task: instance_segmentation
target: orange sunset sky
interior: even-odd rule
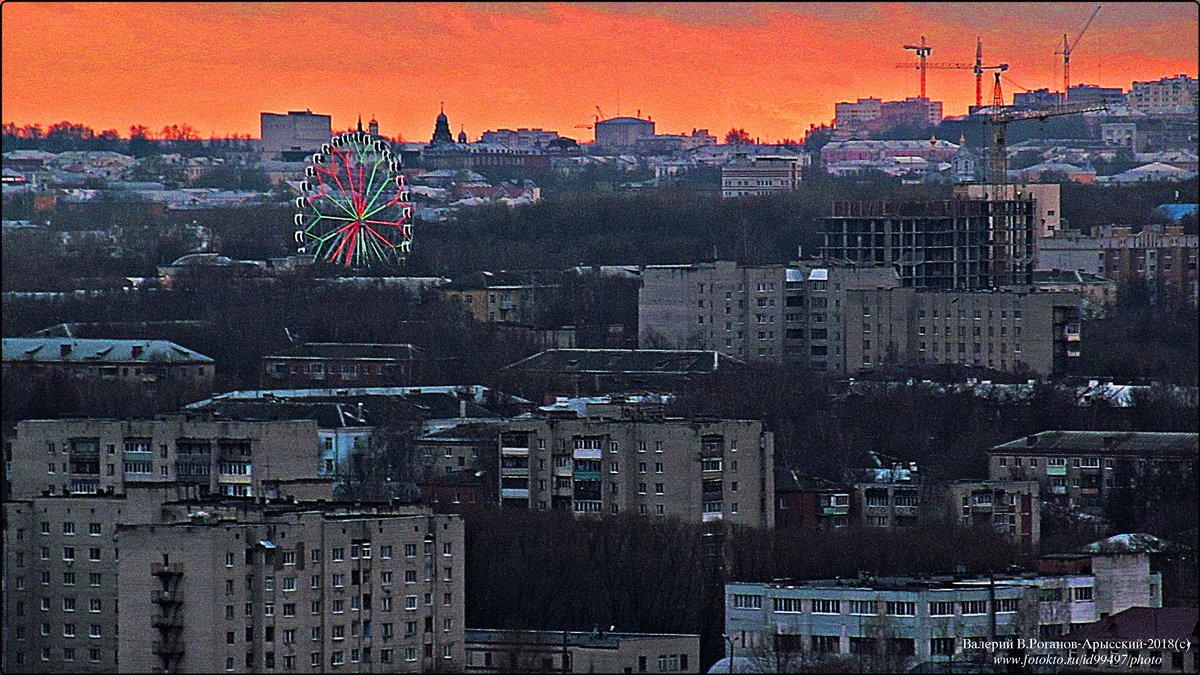
[[[934,49],[930,61],[972,62],[976,34],[982,36],[985,62],[1008,62],[1011,79],[1027,88],[1061,87],[1061,58],[1054,53],[1066,31],[1074,38],[1096,3],[868,3],[638,4],[482,3],[478,4],[196,3],[7,3],[2,5],[2,120],[21,124],[73,121],[126,134],[130,125],[190,124],[204,136],[259,132],[259,112],[306,108],[331,115],[336,130],[376,115],[384,135],[428,141],[441,100],[456,134],[462,126],[473,140],[487,128],[543,127],[586,141],[596,104],[608,115],[642,113],[655,119],[658,133],[685,133],[706,127],[719,136],[736,125],[763,139],[801,138],[810,124],[830,121],[834,102],[870,96],[894,99],[918,94],[918,72],[894,67],[916,58],[901,46],[925,36]],[[1198,75],[1197,3],[1106,3],[1072,58],[1072,81],[1130,88],[1130,82],[1184,73]],[[929,98],[944,101],[946,115],[963,114],[974,99],[974,77],[969,71],[930,71]],[[1006,98],[1016,88],[1005,81]]]

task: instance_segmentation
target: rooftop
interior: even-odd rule
[[[89,363],[214,363],[212,358],[165,340],[80,339],[76,338],[47,338],[3,338],[3,358],[4,362]]]
[[[320,358],[343,359],[402,360],[412,360],[417,356],[418,348],[411,344],[347,343],[306,343],[280,353],[263,357],[268,359],[285,358]]]
[[[549,349],[506,366],[501,370],[518,370],[557,373],[698,374],[715,372],[719,368],[743,362],[715,351],[683,350],[564,349]]]
[[[1195,433],[1157,432],[1073,431],[1046,431],[995,446],[991,453],[1029,454],[1066,453],[1088,453],[1123,455],[1153,454],[1197,458],[1200,453],[1200,438]]]
[[[699,635],[691,634],[667,634],[611,632],[597,630],[589,632],[582,631],[516,630],[481,628],[465,628],[465,642],[470,643],[499,644],[518,643],[540,643],[562,647],[565,634],[567,645],[585,648],[616,649],[620,641],[637,640],[653,640],[670,638],[699,640]]]
[[[1097,640],[1130,641],[1141,641],[1157,639],[1187,639],[1193,642],[1197,641],[1197,622],[1200,617],[1200,611],[1195,608],[1173,607],[1152,608],[1148,607],[1132,607],[1096,622],[1080,626],[1071,631],[1065,639],[1072,641]]]

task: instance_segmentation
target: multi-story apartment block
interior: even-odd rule
[[[8,478],[11,497],[19,499],[45,494],[124,494],[130,485],[147,481],[173,481],[197,487],[200,495],[215,494],[250,496],[261,494],[263,482],[305,478],[318,475],[317,423],[311,419],[261,422],[235,421],[215,421],[200,414],[163,416],[155,420],[28,420],[17,423]]]
[[[699,652],[700,635],[605,632],[573,632],[468,628],[466,632],[466,673],[533,672],[620,673],[671,672],[700,673]]]
[[[307,154],[318,151],[322,144],[329,142],[332,135],[331,116],[307,111],[289,111],[285,114],[261,112],[261,144],[264,157],[274,160],[281,159],[293,161],[303,160]]]
[[[634,514],[672,517],[696,523],[718,521],[766,528],[774,525],[773,436],[759,421],[668,418],[632,407],[612,416],[579,416],[573,411],[511,421],[500,442],[500,490],[502,507],[571,511],[577,514]]]
[[[803,174],[810,158],[807,154],[793,157],[762,156],[749,156],[743,160],[737,160],[721,167],[722,197],[757,196],[797,190],[803,179]]]
[[[907,481],[855,483],[850,496],[852,517],[863,526],[875,528],[904,528],[926,523],[940,523],[967,528],[990,528],[1004,535],[1027,550],[1032,550],[1040,541],[1040,505],[1038,483],[1031,481],[987,481],[962,480],[946,483]]]
[[[1011,372],[1024,370],[1041,375],[1065,372],[1070,359],[1081,355],[1079,296],[1072,293],[1034,291],[1028,288],[1009,288],[986,292],[940,291],[905,288],[848,291],[845,312],[845,373],[858,373],[890,364],[956,364]]]
[[[716,350],[725,355],[750,361],[810,363],[817,370],[839,371],[842,348],[841,320],[846,293],[851,289],[900,286],[894,270],[885,266],[831,264],[808,261],[782,265],[742,267],[730,260],[686,265],[654,265],[644,268],[639,296],[640,346],[663,343],[673,346]]]
[[[461,670],[464,663],[464,532],[461,518],[399,507],[352,507],[330,503],[319,508],[295,504],[247,504],[170,504],[163,523],[121,526],[117,534],[122,546],[119,627],[120,670],[132,672],[242,672],[281,671],[420,672]]]
[[[174,490],[170,483],[143,483],[130,487],[127,495],[89,495],[34,497],[4,502],[4,555],[3,672],[118,672],[117,641],[119,543],[116,536],[116,524],[157,522],[161,504]]]
[[[732,639],[734,653],[772,666],[817,661],[825,657],[859,658],[898,672],[920,662],[973,659],[987,660],[992,656],[981,646],[984,641],[1008,641],[999,651],[1017,651],[1016,639],[1056,640],[1073,626],[1086,624],[1133,606],[1161,607],[1161,574],[1151,572],[1147,555],[1139,552],[1096,552],[1055,573],[1027,573],[988,577],[948,576],[890,578],[861,576],[857,579],[726,583],[725,632]]]
[[[1038,240],[1037,267],[1041,269],[1078,270],[1116,281],[1121,284],[1144,283],[1158,294],[1197,305],[1198,291],[1197,262],[1200,240],[1196,234],[1185,234],[1181,225],[1148,225],[1135,234],[1130,227],[1101,227],[1095,234],[1085,235],[1073,230],[1062,231],[1052,239]]]
[[[776,498],[775,525],[780,528],[796,527],[811,531],[848,527],[853,516],[851,509],[851,490],[846,486],[830,481],[804,475],[777,466],[775,474],[775,490]]]
[[[1150,114],[1161,113],[1190,113],[1194,116],[1198,100],[1198,80],[1183,74],[1155,81],[1133,82],[1131,90],[1125,97],[1126,104],[1134,111]]]
[[[989,475],[992,480],[1030,480],[1038,482],[1044,499],[1069,508],[1100,508],[1116,489],[1126,489],[1158,479],[1178,481],[1181,485],[1194,484],[1200,443],[1195,433],[1086,431],[1045,431],[993,447],[988,453]]]
[[[982,289],[1031,283],[1033,265],[1035,201],[1031,195],[1022,194],[1011,199],[964,198],[925,202],[834,202],[832,215],[825,219],[824,256],[834,260],[890,264],[896,267],[904,286],[956,289]]]

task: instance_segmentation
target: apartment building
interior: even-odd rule
[[[632,407],[611,416],[579,416],[573,411],[540,415],[529,419],[514,419],[500,438],[500,485],[502,507],[569,511],[579,514],[634,514],[676,518],[695,523],[716,521],[767,528],[774,525],[773,436],[759,421],[668,418]]]
[[[1127,490],[1139,485],[1144,488],[1149,482],[1178,481],[1180,485],[1194,484],[1200,444],[1195,433],[1086,431],[1045,431],[995,446],[988,452],[989,476],[992,480],[1030,480],[1038,482],[1044,499],[1069,508],[1099,509],[1118,490]]]
[[[435,515],[408,507],[281,504],[245,504],[176,504],[164,523],[121,526],[117,533],[124,549],[119,600],[121,670],[131,672],[243,672],[280,671],[421,672],[462,669],[464,661],[464,523],[455,515]]]
[[[884,265],[852,265],[810,261],[779,265],[743,267],[730,260],[679,265],[652,265],[644,268],[639,296],[639,345],[664,344],[679,347],[715,350],[727,356],[750,361],[810,363],[815,370],[839,371],[842,364],[842,306],[850,289],[900,286],[894,270]]]
[[[1033,550],[1040,541],[1040,504],[1038,483],[1031,481],[990,481],[960,480],[947,483],[938,483],[903,480],[863,482],[854,484],[850,494],[850,510],[853,520],[866,527],[885,529],[911,527],[928,523],[942,523],[967,528],[989,528],[1006,536],[1011,542],[1019,544],[1026,550]]]
[[[803,179],[803,174],[810,159],[808,155],[789,156],[785,157],[759,155],[733,161],[721,168],[722,194],[724,198],[747,196],[757,196],[797,190]]]
[[[323,343],[305,343],[281,353],[264,356],[261,360],[260,383],[266,388],[295,388],[380,387],[403,386],[412,384],[422,375],[426,359],[418,348],[410,344]]]
[[[1162,78],[1156,81],[1133,81],[1131,90],[1125,97],[1126,104],[1134,111],[1148,114],[1167,113],[1190,113],[1194,115],[1198,101],[1198,80],[1183,74],[1174,77]]]
[[[119,404],[124,414],[138,414],[164,399],[180,404],[211,393],[215,375],[215,362],[209,357],[166,340],[87,339],[53,337],[7,338],[3,339],[3,376],[8,386],[39,381],[46,383],[57,397],[102,397]]]
[[[466,631],[466,673],[554,672],[597,673],[700,672],[699,651],[700,635],[609,632],[598,630],[589,632],[485,629],[469,627]]]
[[[1198,291],[1197,262],[1200,240],[1196,234],[1184,234],[1182,226],[1145,225],[1137,234],[1129,227],[1105,226],[1088,236],[1076,231],[1063,231],[1053,238],[1038,241],[1037,264],[1038,269],[1077,270],[1116,281],[1120,284],[1145,283],[1158,295],[1197,305]]]
[[[120,561],[116,524],[157,522],[161,503],[176,493],[173,484],[148,482],[132,485],[124,495],[72,495],[40,496],[4,502],[3,672],[118,672],[120,664],[117,655],[118,572]]]
[[[1023,193],[1011,199],[962,197],[951,200],[919,202],[834,202],[831,216],[825,219],[824,255],[827,259],[895,265],[904,285],[923,288],[966,289],[983,289],[1009,285],[1028,285],[1031,281],[1034,246],[1035,201],[1031,195]]]
[[[44,494],[124,494],[130,485],[148,481],[172,481],[196,486],[201,496],[212,494],[251,496],[261,494],[263,482],[305,478],[317,475],[319,453],[316,421],[309,420],[251,421],[214,421],[212,417],[200,414],[172,414],[153,420],[27,420],[17,423],[8,476],[10,498],[28,498]]]
[[[844,316],[844,373],[855,374],[891,364],[955,364],[1011,372],[1027,371],[1043,376],[1065,372],[1071,359],[1081,356],[1079,296],[1068,292],[1039,291],[1018,287],[976,292],[903,288],[848,291]]]
[[[1151,572],[1145,553],[1098,553],[1079,557],[1074,566],[1054,574],[1029,572],[989,577],[958,575],[889,578],[860,575],[857,579],[757,582],[725,583],[725,632],[732,640],[735,655],[762,661],[770,666],[816,662],[829,657],[858,658],[877,666],[886,664],[893,673],[927,661],[988,660],[992,654],[981,648],[984,641],[1011,641],[1015,638],[1056,640],[1073,626],[1086,624],[1133,606],[1161,607],[1161,574]],[[1015,643],[998,651],[1014,651]]]

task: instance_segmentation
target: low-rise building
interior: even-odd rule
[[[798,528],[811,531],[848,527],[852,521],[851,489],[838,483],[800,474],[794,470],[783,469],[777,466],[775,472],[775,492],[776,496],[775,523],[778,528]]]
[[[1045,431],[995,446],[988,451],[989,477],[993,480],[1037,481],[1044,500],[1073,509],[1100,509],[1117,491],[1127,491],[1141,485],[1143,492],[1149,483],[1176,482],[1182,485],[1194,484],[1199,446],[1195,433],[1090,431]]]
[[[330,343],[305,343],[281,353],[262,357],[260,377],[263,387],[284,389],[316,387],[339,388],[348,386],[361,387],[386,387],[411,385],[419,381],[424,374],[422,367],[426,360],[416,346],[407,344]]]
[[[212,392],[215,375],[215,361],[209,357],[166,340],[92,339],[45,337],[24,338],[7,338],[3,339],[3,375],[5,387],[28,386],[36,382],[50,383],[55,387],[70,387],[79,397],[104,397],[111,401],[127,400],[125,414],[136,415],[149,398],[168,399],[177,405]],[[58,396],[66,398],[67,392],[58,390]]]
[[[807,165],[808,155],[801,155],[794,157],[755,156],[725,165],[721,168],[722,197],[758,196],[797,190],[803,179],[803,175]]]
[[[1197,636],[1196,626],[1200,615],[1196,608],[1180,607],[1133,607],[1103,618],[1096,622],[1076,627],[1062,639],[1065,643],[1098,645],[1090,649],[1062,649],[1058,655],[1084,665],[1078,669],[1092,672],[1111,671],[1113,663],[1124,663],[1126,672],[1189,673],[1200,671],[1200,656],[1197,652],[1200,640]]]
[[[1017,640],[1057,641],[1072,628],[1133,607],[1162,607],[1161,575],[1151,571],[1145,553],[1114,553],[1099,551],[1076,557],[1056,571],[983,576],[935,575],[920,577],[874,577],[860,574],[857,578],[807,581],[731,582],[725,584],[725,633],[731,639],[733,655],[754,660],[763,672],[785,672],[800,664],[815,666],[825,659],[857,659],[863,665],[898,673],[924,662],[972,661],[990,664],[996,654],[1049,653],[1054,646],[1025,648]]]
[[[591,632],[516,630],[468,628],[466,632],[466,673],[540,672],[615,673],[671,672],[699,673],[699,635],[610,632],[597,629]]]

